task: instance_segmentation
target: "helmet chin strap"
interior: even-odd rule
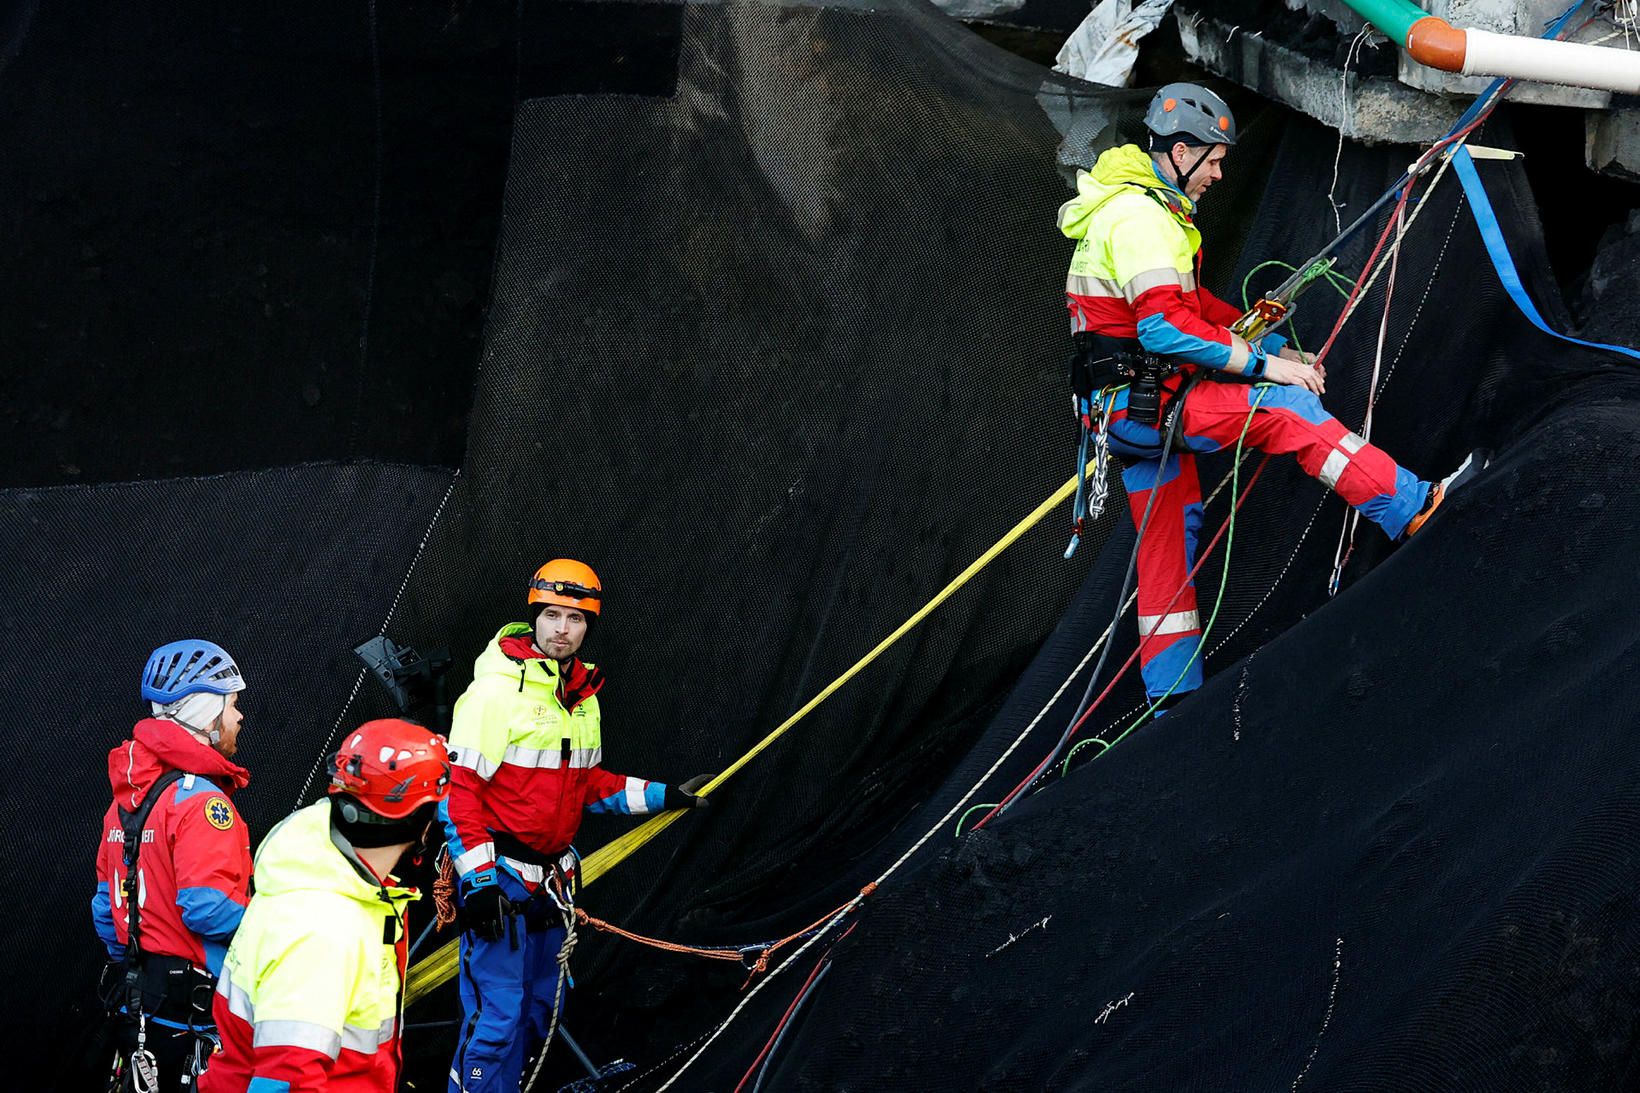
[[[1201,153],[1189,169],[1180,174],[1178,166],[1172,162],[1173,154],[1170,148],[1169,155],[1169,162],[1173,167],[1179,189],[1186,192],[1186,196],[1189,196],[1187,190],[1190,179],[1194,174],[1207,160],[1211,150],[1211,146],[1204,145],[1200,146],[1186,145],[1188,151],[1199,146]]]
[[[212,721],[209,727],[202,729],[178,719],[177,723],[181,725],[193,736],[202,743],[206,743],[214,747],[220,743],[222,734],[220,718]]]
[[[222,740],[222,717],[226,708],[225,696],[204,692],[188,696],[163,708],[154,702],[155,715],[169,719],[180,725],[202,743],[215,747]]]

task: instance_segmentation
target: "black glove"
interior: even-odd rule
[[[463,928],[478,937],[489,940],[500,940],[505,934],[508,919],[513,912],[513,908],[496,883],[464,893],[460,914]]]
[[[691,778],[677,786],[666,786],[663,807],[667,810],[692,808],[701,809],[710,807],[710,801],[705,797],[697,795],[696,791],[709,782],[714,777],[708,773]]]

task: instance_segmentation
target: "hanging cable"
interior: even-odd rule
[[[1145,533],[1148,527],[1161,485],[1160,476],[1167,464],[1182,421],[1184,402],[1200,373],[1192,373],[1183,383],[1173,403],[1157,466],[1157,478],[1149,492],[1143,514],[1138,524],[1134,546],[1130,553],[1111,625],[1113,630],[1123,613]],[[1091,674],[1087,685],[1062,735],[1031,777],[1051,765],[1069,738],[1097,684],[1113,643],[1107,643]],[[1017,794],[1010,794],[985,818],[1004,812],[1012,804]]]

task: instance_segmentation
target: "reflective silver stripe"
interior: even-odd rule
[[[365,1028],[354,1026],[344,1026],[340,1039],[341,1048],[365,1054],[373,1054],[392,1039],[395,1023],[394,1018],[389,1018],[376,1028]]]
[[[1080,296],[1104,298],[1123,298],[1122,288],[1116,281],[1072,273],[1067,276],[1066,292]]]
[[[1144,271],[1129,279],[1122,287],[1122,294],[1129,304],[1133,303],[1140,294],[1151,289],[1168,285],[1175,285],[1183,289],[1184,283],[1179,271],[1170,267]]]
[[[1199,614],[1195,609],[1161,616],[1153,616],[1139,615],[1138,627],[1141,637],[1150,636],[1160,637],[1166,635],[1200,630]]]
[[[503,764],[530,769],[558,769],[562,764],[562,748],[536,749],[510,744],[505,750],[502,760]],[[587,768],[601,764],[601,747],[586,749],[571,749],[568,767],[575,768]]]
[[[545,869],[541,866],[523,862],[507,856],[500,856],[499,863],[513,870],[525,882],[538,884],[543,882],[545,877]]]
[[[489,841],[472,848],[455,858],[453,864],[458,875],[465,875],[479,866],[495,861],[496,855],[494,844]]]
[[[482,779],[487,781],[491,779],[497,769],[497,765],[485,757],[479,749],[466,747],[451,747],[449,752],[452,763],[457,766],[472,770]]]
[[[254,1009],[245,990],[234,984],[231,979],[231,967],[225,963],[218,981],[216,993],[222,995],[227,1002],[230,1013],[250,1024],[254,1023]]]
[[[1250,346],[1241,336],[1231,333],[1230,356],[1227,370],[1246,375],[1251,369],[1252,356]]]
[[[1365,446],[1366,442],[1364,438],[1352,432],[1348,432],[1337,441],[1337,446],[1352,455],[1358,452]]]
[[[1350,455],[1343,451],[1335,449],[1328,456],[1320,470],[1318,476],[1319,480],[1330,489],[1336,489],[1340,477],[1350,462]]]
[[[1186,292],[1195,292],[1197,288],[1196,278],[1193,270],[1180,275],[1181,288]]]
[[[273,1020],[254,1023],[253,1048],[276,1047],[292,1047],[309,1049],[323,1054],[332,1059],[338,1056],[343,1044],[343,1037],[337,1032],[316,1023],[288,1020]]]
[[[641,814],[648,811],[644,792],[645,784],[643,780],[628,776],[625,792],[626,803],[630,812],[636,814]]]

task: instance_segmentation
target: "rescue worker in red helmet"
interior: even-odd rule
[[[201,1093],[394,1093],[401,1065],[399,1007],[407,959],[406,911],[420,893],[397,882],[393,871],[406,854],[422,852],[450,785],[450,762],[444,739],[404,719],[369,721],[348,735],[329,763],[328,798],[293,813],[269,834],[257,851],[257,888],[224,963],[213,1006],[223,1045],[200,1081]]]
[[[1065,288],[1073,335],[1072,382],[1084,414],[1101,421],[1111,451],[1126,462],[1123,478],[1136,527],[1151,509],[1137,551],[1140,658],[1144,686],[1159,713],[1202,683],[1201,630],[1194,584],[1187,577],[1195,562],[1203,508],[1195,456],[1244,443],[1249,449],[1295,455],[1300,465],[1395,540],[1415,534],[1459,480],[1485,465],[1484,457],[1468,461],[1440,484],[1422,480],[1322,409],[1325,372],[1272,333],[1253,344],[1230,330],[1241,314],[1200,283],[1201,236],[1193,221],[1196,204],[1222,175],[1222,164],[1237,138],[1234,117],[1221,98],[1200,85],[1175,82],[1159,89],[1147,110],[1148,149],[1129,144],[1105,150],[1091,170],[1077,172],[1078,195],[1059,209],[1057,226],[1076,243]],[[1222,381],[1186,385],[1197,372]]]
[[[572,845],[584,812],[628,815],[707,806],[693,791],[708,780],[704,775],[676,787],[603,770],[598,694],[606,683],[602,672],[576,655],[602,606],[602,585],[592,568],[578,561],[557,558],[540,567],[529,582],[530,622],[505,625],[476,661],[473,682],[455,705],[451,742],[453,776],[450,796],[440,809],[448,852],[459,880],[462,1020],[450,1076],[449,1093],[516,1093],[526,1059],[544,1041],[563,1000],[567,972],[559,955],[571,928],[575,856]]]
[[[230,797],[249,782],[248,771],[233,762],[243,717],[237,703],[246,681],[230,654],[212,642],[187,638],[155,649],[144,666],[140,691],[154,715],[135,723],[131,738],[110,751],[107,768],[114,797],[104,820],[97,858],[93,920],[111,961],[103,980],[103,999],[112,1016],[119,1050],[120,1089],[188,1090],[216,1045],[210,1003],[215,978],[248,899],[252,864],[247,829]]]

